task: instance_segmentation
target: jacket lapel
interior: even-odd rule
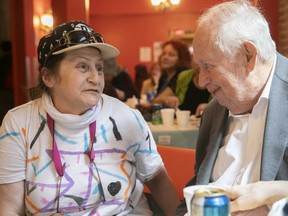
[[[197,174],[197,184],[208,184],[210,181],[213,170],[214,164],[218,154],[219,148],[221,147],[223,138],[226,130],[228,111],[225,107],[223,107],[218,104],[218,109],[214,112],[213,117],[212,127],[208,145],[207,148],[207,152],[205,157],[201,165]]]
[[[269,102],[268,106],[266,123],[264,139],[262,151],[262,162],[260,174],[260,180],[272,180],[276,179],[277,173],[279,169],[285,151],[286,145],[288,141],[288,133],[287,135],[288,121],[287,119],[288,115],[288,77],[287,79],[288,66],[287,59],[284,59],[281,55],[277,54],[277,61],[272,81],[269,97]]]

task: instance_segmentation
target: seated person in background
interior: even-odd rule
[[[137,92],[131,77],[129,73],[117,63],[116,58],[112,58],[104,61],[105,79],[105,84],[104,93],[111,96],[115,97],[125,102],[128,98],[132,98],[134,96],[138,97],[137,96]]]
[[[288,129],[287,125],[288,111],[288,101],[287,97],[288,85],[288,59],[277,52],[275,44],[271,37],[268,24],[261,12],[247,0],[236,0],[221,3],[211,8],[200,17],[193,41],[193,58],[200,67],[199,78],[199,85],[207,88],[214,98],[203,111],[197,142],[196,154],[195,177],[186,185],[212,185],[230,188],[232,193],[227,192],[231,199],[232,213],[239,210],[244,211],[251,209],[251,206],[245,206],[243,199],[249,197],[251,203],[255,202],[250,211],[245,213],[252,215],[267,215],[269,209],[265,202],[267,195],[274,198],[270,201],[283,198],[288,195],[286,188],[282,191],[271,191],[270,189],[282,184],[278,181],[288,182]],[[177,208],[177,215],[183,216],[187,211],[185,201]],[[258,197],[255,191],[262,191],[263,199],[252,199]]]
[[[161,67],[162,73],[161,77],[160,78],[158,87],[157,91],[157,95],[161,93],[168,85],[174,90],[176,87],[176,83],[179,72],[180,73],[185,70],[189,69],[191,66],[191,54],[190,54],[188,46],[184,42],[176,40],[169,40],[162,45],[162,52],[159,57],[159,63]]]
[[[161,75],[158,86],[156,96],[166,89],[168,85],[171,89],[175,90],[177,78],[179,74],[185,70],[189,69],[191,66],[191,55],[188,46],[183,42],[179,40],[170,40],[163,43],[162,47],[162,51],[159,57],[159,62],[161,69]],[[145,117],[147,121],[151,120],[152,108],[152,102],[147,104],[138,104],[137,107]]]
[[[200,87],[198,83],[199,75],[199,66],[194,63],[191,69],[184,71],[178,75],[178,78],[176,84],[176,88],[174,92],[173,89],[170,85],[152,101],[156,104],[161,104],[166,107],[177,108],[181,110],[190,110],[192,114],[196,114],[196,110],[199,105],[203,106],[203,104],[207,104],[210,98],[210,94],[205,87]]]
[[[140,94],[141,90],[144,80],[148,79],[149,75],[148,74],[147,66],[144,64],[140,63],[138,64],[134,67],[135,71],[135,87],[137,91],[137,97],[140,98]]]
[[[156,62],[152,64],[148,72],[149,76],[149,78],[143,81],[142,88],[141,87],[140,98],[141,96],[142,95],[150,95],[147,97],[147,101],[150,102],[153,100],[156,94],[160,77],[161,77],[161,68],[158,62]]]

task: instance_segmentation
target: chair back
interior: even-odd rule
[[[157,149],[162,158],[163,162],[165,166],[169,176],[171,177],[172,181],[175,186],[177,190],[178,195],[180,200],[184,199],[183,190],[185,186],[191,178],[195,175],[194,171],[194,167],[196,156],[196,151],[195,149],[191,149],[177,148],[175,147],[158,145]]]

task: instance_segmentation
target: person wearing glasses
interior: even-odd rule
[[[130,108],[124,103],[117,99],[103,94],[105,70],[103,61],[119,55],[119,50],[113,46],[105,43],[103,37],[86,24],[80,21],[75,21],[60,24],[50,33],[41,38],[38,47],[38,57],[40,76],[39,84],[30,90],[32,101],[12,109],[6,115],[0,129],[0,215],[110,215],[153,215],[143,194],[143,183],[148,186],[152,194],[166,215],[173,215],[176,208],[179,203],[176,190],[167,174],[161,158],[158,153],[150,130],[139,111]]]
[[[214,6],[200,16],[193,40],[193,58],[200,68],[199,77],[199,85],[207,88],[214,98],[205,108],[202,115],[197,142],[196,154],[195,177],[186,185],[213,185],[227,188],[228,195],[231,200],[231,215],[268,215],[270,204],[288,195],[287,189],[288,175],[288,92],[288,59],[276,51],[275,43],[271,37],[268,23],[261,11],[248,0],[236,0],[223,2]],[[187,211],[184,201],[177,210],[177,215],[182,216]]]

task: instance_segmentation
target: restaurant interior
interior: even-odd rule
[[[118,1],[112,0],[99,0],[95,1],[83,0],[27,0],[23,1],[13,0],[3,0],[1,3],[1,13],[3,17],[1,20],[1,36],[0,40],[8,39],[12,41],[13,47],[13,80],[14,104],[17,105],[24,103],[29,99],[27,95],[27,87],[33,86],[37,80],[38,76],[38,68],[36,54],[36,48],[39,38],[51,28],[41,22],[41,19],[46,15],[52,16],[54,26],[62,22],[69,20],[82,20],[90,24],[93,28],[102,33],[106,41],[114,45],[119,49],[121,53],[117,60],[123,67],[127,68],[133,79],[135,78],[134,66],[139,63],[143,63],[150,66],[157,54],[157,46],[162,42],[175,37],[179,38],[190,44],[193,38],[193,33],[197,23],[197,19],[202,12],[210,6],[216,4],[220,0],[205,0],[201,1],[193,0],[181,0],[179,5],[163,5],[153,6],[150,0],[143,0],[139,1],[131,0]],[[283,34],[279,34],[281,26],[279,23],[281,11],[279,6],[281,1],[259,0],[250,0],[255,4],[260,6],[263,10],[269,22],[273,39],[275,40],[279,50],[280,38]]]
[[[141,63],[150,66],[155,60],[159,51],[159,44],[171,38],[177,38],[191,45],[198,18],[201,13],[211,6],[223,0],[180,0],[178,5],[174,5],[168,1],[159,5],[152,5],[152,1],[148,0],[55,0],[1,0],[0,7],[3,17],[0,21],[1,35],[0,40],[11,40],[13,49],[13,86],[14,106],[22,104],[28,101],[27,88],[36,84],[38,77],[38,67],[36,50],[39,39],[50,30],[53,26],[69,20],[82,20],[88,23],[105,37],[106,42],[114,45],[121,51],[117,61],[128,70],[132,78],[135,78],[134,65]],[[199,119],[197,119],[184,129],[176,126],[169,129],[150,124],[156,143],[160,145],[159,151],[167,165],[167,169],[177,187],[178,196],[183,199],[182,189],[193,174],[193,169],[195,158],[195,148],[198,131]],[[278,51],[282,54],[288,56],[288,48],[287,31],[288,17],[283,8],[288,9],[288,2],[284,0],[251,0],[253,4],[261,7],[270,25],[272,37],[276,43]],[[192,167],[179,178],[178,171],[188,164]],[[175,160],[181,156],[182,160]],[[46,18],[46,23],[41,19]]]

